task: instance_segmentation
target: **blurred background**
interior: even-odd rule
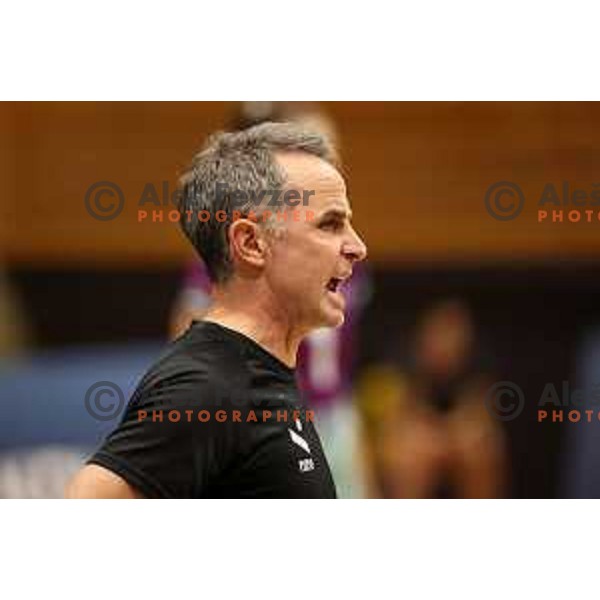
[[[164,200],[176,191],[177,178],[209,134],[221,129],[237,129],[266,120],[297,120],[330,136],[339,147],[357,226],[369,247],[369,261],[351,279],[349,319],[341,330],[315,332],[302,348],[298,372],[301,386],[317,413],[317,421],[341,496],[386,498],[539,497],[600,497],[600,422],[538,422],[539,398],[548,382],[560,389],[600,385],[600,219],[584,222],[537,222],[538,201],[546,183],[555,184],[562,202],[563,184],[590,192],[600,185],[599,103],[516,103],[437,102],[407,103],[25,102],[0,104],[0,497],[61,497],[65,480],[119,420],[120,390],[126,399],[149,364],[211,299],[203,267],[173,222],[138,221],[138,210],[168,209]],[[496,219],[485,206],[486,190],[498,181],[519,184],[526,202],[516,218]],[[490,412],[486,393],[495,382],[512,382],[524,399],[520,414]],[[116,192],[104,194],[95,217],[84,202],[89,189],[98,182],[117,184],[124,204],[119,215],[101,220],[120,199]],[[109,392],[91,401],[88,390],[102,381]],[[504,195],[504,207],[516,199]]]

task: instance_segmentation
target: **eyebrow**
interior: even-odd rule
[[[323,219],[331,217],[335,217],[343,219],[348,218],[346,219],[351,220],[352,216],[352,211],[348,210],[348,211],[336,208],[332,208],[325,211],[319,218],[319,220],[323,220]]]

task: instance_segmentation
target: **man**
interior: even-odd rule
[[[366,257],[366,247],[353,229],[344,180],[332,162],[335,155],[323,137],[288,124],[266,123],[241,132],[217,135],[196,158],[182,181],[181,225],[204,262],[214,285],[214,301],[206,316],[172,344],[162,359],[146,374],[130,402],[122,423],[68,486],[67,497],[336,497],[335,487],[317,434],[308,414],[303,412],[293,373],[300,341],[315,328],[340,326],[344,320],[345,300],[339,288],[352,272],[354,264]],[[271,190],[279,190],[296,205],[279,206],[272,215]],[[226,220],[215,218],[220,211],[228,215]]]
[[[365,265],[361,263],[354,269],[353,276],[345,282],[342,290],[346,300],[344,325],[336,328],[324,327],[311,331],[300,345],[295,371],[299,389],[307,408],[314,411],[316,426],[337,488],[338,496],[344,498],[363,497],[365,493],[365,467],[361,445],[361,422],[353,397],[354,372],[360,320],[371,295],[371,276]],[[240,131],[265,122],[290,122],[322,135],[339,148],[336,142],[339,138],[335,123],[319,104],[310,102],[242,102],[236,104],[230,120],[229,131]],[[195,258],[186,266],[180,291],[175,300],[170,321],[170,336],[174,339],[184,333],[194,320],[201,320],[212,301],[212,283],[203,262]]]

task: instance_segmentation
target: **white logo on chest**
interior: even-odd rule
[[[299,470],[302,472],[306,472],[314,470],[315,467],[314,462],[312,458],[307,458],[298,461],[299,466]]]
[[[311,454],[311,451],[307,441],[298,433],[291,428],[287,428],[292,442],[302,448],[306,453]],[[315,466],[312,458],[305,458],[298,461],[299,469],[302,472],[306,472],[314,470]],[[302,425],[300,420],[296,419],[295,424],[298,432],[302,432]]]

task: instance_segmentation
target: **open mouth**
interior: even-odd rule
[[[327,284],[326,287],[329,291],[333,292],[337,292],[343,280],[339,278],[331,278]]]

